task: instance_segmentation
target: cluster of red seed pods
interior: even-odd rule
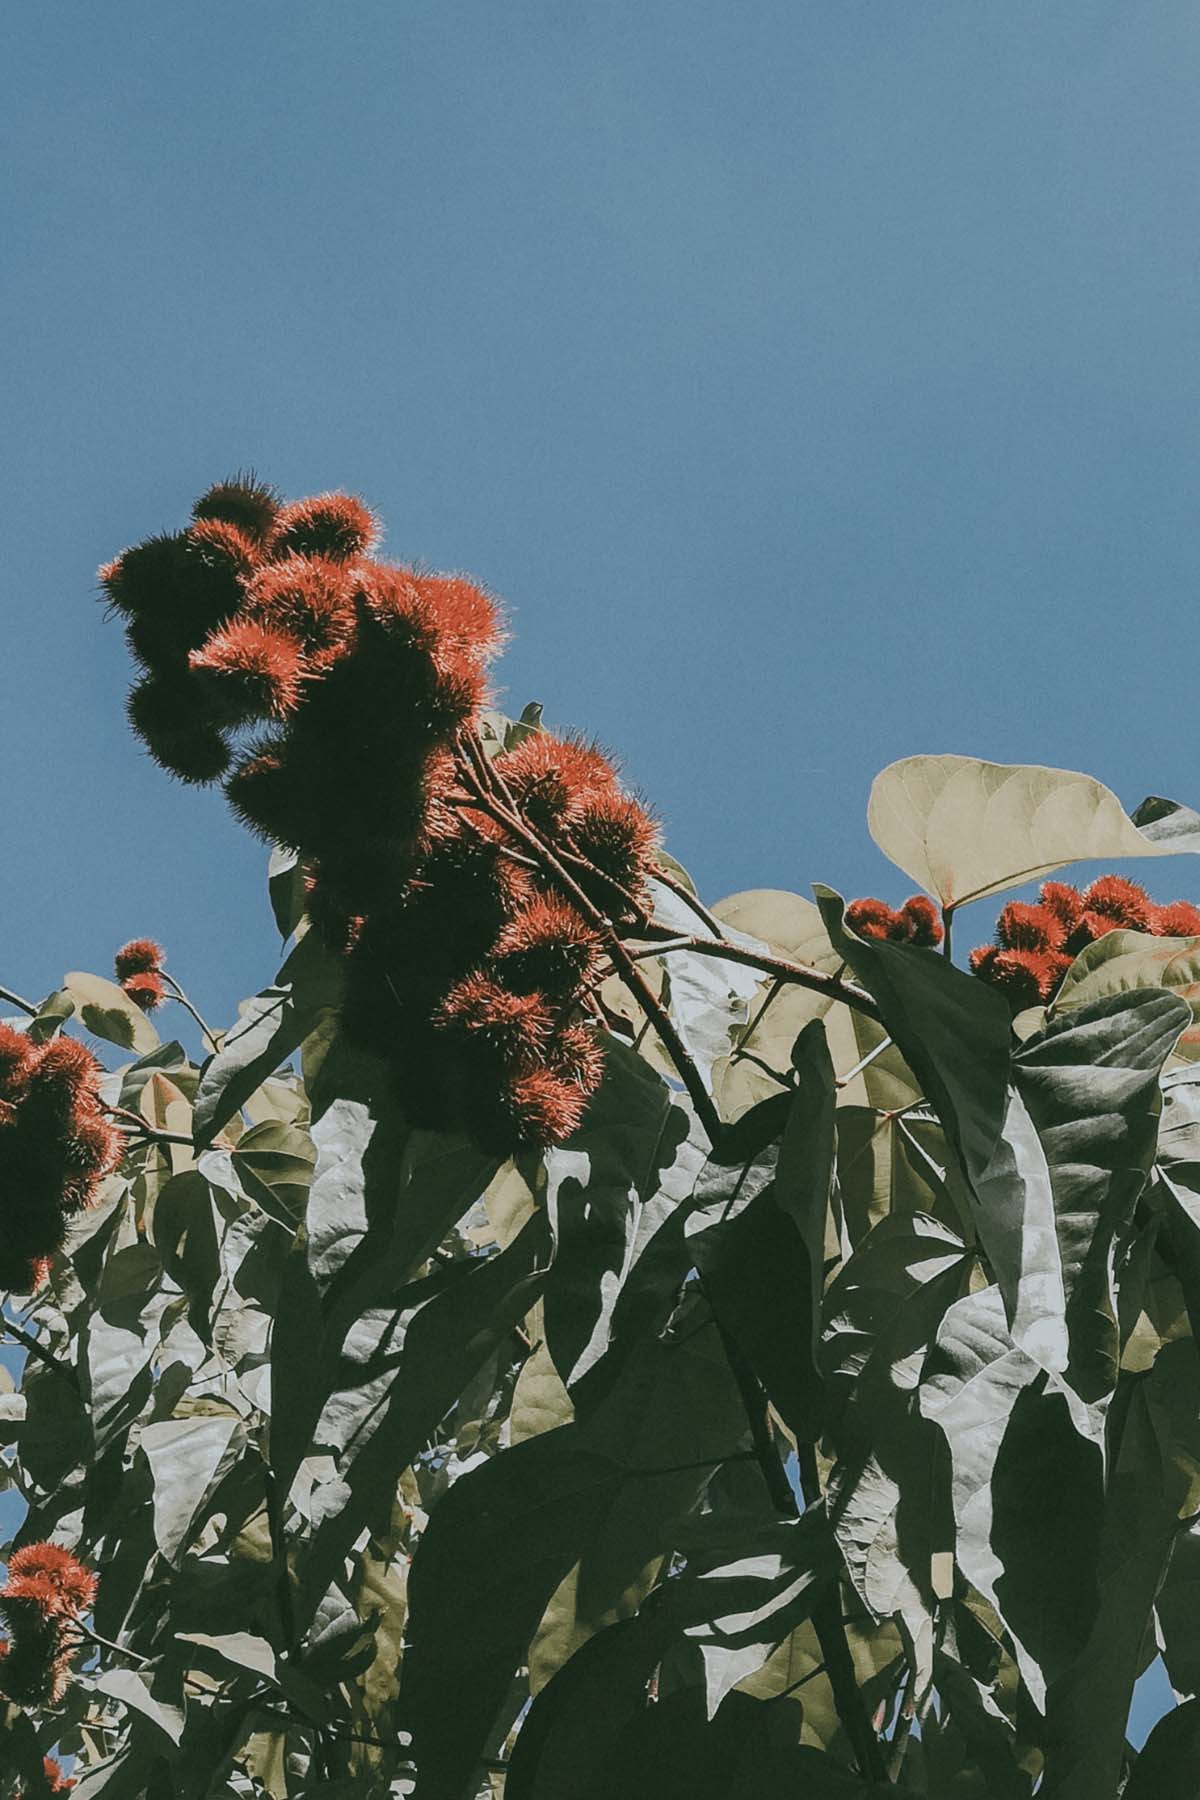
[[[21,1032],[0,1023],[0,1288],[29,1293],[42,1281],[48,1260],[63,1242],[70,1219],[94,1201],[101,1179],[118,1165],[123,1149],[123,1136],[107,1117],[99,1100],[98,1083],[103,1071],[83,1044],[61,1036],[40,1045]]]
[[[574,1129],[603,1073],[602,1050],[581,1009],[601,962],[595,922],[640,908],[658,834],[643,807],[620,788],[612,764],[592,745],[538,731],[491,764],[521,829],[514,833],[472,790],[463,733],[473,734],[502,629],[494,600],[466,577],[425,573],[375,558],[376,521],[360,500],[337,493],[286,504],[259,481],[239,477],[202,495],[186,530],[136,546],[102,569],[100,579],[143,672],[130,697],[130,719],[158,761],[188,782],[222,781],[234,811],[261,836],[295,850],[304,862],[309,919],[347,958],[346,1029],[385,1055],[401,1077],[406,1107],[417,1124],[460,1126],[499,1149],[558,1142]],[[147,1007],[162,997],[154,945],[126,945],[117,973],[130,997]],[[548,878],[536,852],[538,839],[571,856],[575,895]]]
[[[58,1705],[70,1684],[72,1664],[81,1640],[73,1627],[94,1604],[98,1578],[69,1551],[55,1544],[34,1543],[14,1551],[9,1558],[6,1583],[0,1590],[0,1615],[11,1636],[0,1640],[0,1693],[20,1706]]]

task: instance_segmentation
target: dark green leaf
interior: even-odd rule
[[[1121,1800],[1195,1800],[1200,1791],[1200,1699],[1194,1698],[1164,1715],[1158,1722],[1141,1749]]]

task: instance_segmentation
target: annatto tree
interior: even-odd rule
[[[927,754],[892,764],[873,785],[868,822],[875,841],[921,891],[904,904],[751,890],[709,908],[595,745],[489,709],[488,667],[503,638],[497,606],[475,582],[379,561],[369,510],[339,493],[287,504],[251,477],[204,494],[187,528],[125,550],[100,576],[139,669],[128,714],[152,756],[183,783],[222,783],[234,813],[272,845],[268,885],[287,960],[226,1031],[201,1020],[140,918],[108,978],[72,972],[38,1005],[8,993],[0,1043],[0,1275],[24,1361],[19,1387],[0,1398],[6,1481],[26,1506],[0,1595],[4,1791],[127,1800],[413,1795],[426,1800],[838,1800],[896,1792],[954,1800],[1168,1800],[1196,1793],[1200,1726],[1200,913],[1110,874],[1083,890],[1046,879],[1035,904],[1010,901],[967,970],[948,954],[959,911],[1072,864],[1200,851],[1200,814],[1156,798],[1130,814],[1086,775]],[[1160,1652],[1179,1700],[1136,1756],[1125,1737],[1133,1684]],[[187,1007],[204,1035],[198,1066],[160,1021]],[[125,1055],[103,1068],[77,1030]]]

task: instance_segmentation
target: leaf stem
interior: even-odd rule
[[[27,1352],[63,1378],[79,1393],[80,1383],[75,1370],[63,1362],[35,1338],[17,1325],[5,1315],[0,1315],[0,1330],[22,1346]]]
[[[803,964],[749,950],[726,941],[666,933],[662,938],[636,950],[626,949],[626,953],[636,960],[649,956],[669,954],[676,951],[685,951],[729,961],[760,970],[780,983],[803,986],[841,1002],[877,1020],[880,1016],[877,1004],[865,990],[854,983]]]
[[[39,1008],[9,989],[0,986],[0,1001],[14,1006],[31,1017],[37,1017]]]
[[[149,1665],[154,1660],[104,1637],[78,1619],[73,1619],[70,1624],[70,1629],[77,1632],[84,1638],[95,1644],[127,1658],[144,1667]]]
[[[214,1054],[219,1054],[220,1046],[217,1038],[179,984],[166,970],[162,968],[160,972],[165,982],[169,984],[172,997],[185,1008],[201,1031]]]

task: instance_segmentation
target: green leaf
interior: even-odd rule
[[[1144,989],[1098,1001],[1047,1023],[1043,1030],[1020,1046],[1013,1057],[1013,1080],[1044,1153],[1053,1202],[1057,1259],[1043,1230],[1022,1242],[1023,1268],[1014,1321],[1014,1338],[1053,1373],[1066,1369],[1067,1379],[1086,1401],[1098,1400],[1115,1387],[1120,1348],[1112,1267],[1114,1243],[1128,1227],[1154,1161],[1161,1104],[1159,1072],[1189,1014],[1182,1001],[1160,990]],[[1027,1297],[1058,1265],[1065,1300],[1066,1358],[1048,1333],[1019,1330]],[[1014,1146],[1018,1179],[1032,1163],[1032,1144]]]
[[[70,999],[83,1026],[95,1035],[124,1048],[134,1049],[141,1054],[155,1049],[159,1043],[158,1034],[146,1015],[130,1000],[116,982],[84,972],[74,971],[65,975],[62,990]]]
[[[148,1720],[158,1733],[174,1746],[178,1746],[183,1735],[184,1717],[181,1709],[154,1697],[145,1680],[134,1669],[118,1666],[98,1673],[92,1677],[92,1684],[96,1690],[120,1702]]]
[[[275,984],[244,1004],[240,1020],[223,1038],[222,1049],[204,1066],[195,1103],[194,1128],[198,1147],[208,1145],[261,1083],[277,1069],[339,1004],[343,975],[339,959],[322,944],[317,933],[309,932],[301,939],[284,964]]]
[[[1173,1688],[1178,1695],[1200,1696],[1200,1532],[1194,1524],[1190,1529],[1177,1531],[1170,1562],[1156,1601],[1156,1612],[1164,1662]]]
[[[276,1657],[274,1651],[265,1639],[252,1633],[240,1632],[212,1635],[201,1632],[178,1632],[177,1636],[179,1640],[212,1652],[223,1662],[231,1667],[263,1677],[274,1683],[276,1679]]]
[[[941,1427],[952,1463],[951,1495],[957,1532],[956,1558],[963,1575],[995,1606],[1014,1641],[1022,1676],[1037,1707],[1044,1708],[1046,1686],[1064,1674],[1086,1645],[1098,1608],[1097,1565],[1103,1510],[1103,1422],[1101,1409],[1086,1409],[1074,1394],[1042,1370],[1010,1337],[999,1288],[993,1286],[955,1302],[946,1313],[925,1363],[919,1398],[922,1413]]]
[[[703,1155],[690,1136],[690,1117],[658,1075],[638,1055],[611,1040],[606,1049],[605,1077],[580,1128],[567,1144],[546,1154],[546,1204],[554,1235],[555,1258],[544,1296],[546,1338],[556,1365],[568,1389],[581,1380],[607,1350],[622,1292],[653,1233],[688,1194]]]
[[[1200,1700],[1194,1699],[1164,1715],[1154,1727],[1137,1758],[1131,1776],[1123,1791],[1122,1800],[1194,1800],[1197,1793],[1197,1772],[1200,1768]]]
[[[303,1614],[313,1611],[358,1535],[384,1505],[389,1511],[399,1475],[418,1454],[472,1376],[527,1311],[544,1283],[550,1248],[545,1214],[537,1213],[508,1248],[487,1260],[464,1265],[444,1290],[411,1311],[399,1306],[378,1309],[359,1320],[351,1339],[325,1348],[316,1368],[329,1367],[331,1349],[339,1352],[342,1388],[327,1405],[316,1435],[322,1444],[336,1443],[341,1453],[338,1479],[322,1497],[321,1513],[303,1567]]]
[[[1190,1061],[1200,1058],[1200,938],[1165,938],[1132,931],[1110,931],[1085,948],[1070,966],[1049,1010],[1052,1017],[1073,1011],[1096,1000],[1158,986],[1175,993],[1190,1009],[1191,1017],[1175,1046],[1175,1054]]]
[[[155,1539],[161,1555],[171,1564],[181,1556],[209,1498],[244,1445],[244,1432],[237,1417],[212,1415],[169,1420],[144,1427],[139,1445],[149,1465],[154,1485],[153,1501]]]
[[[817,1363],[827,1213],[833,1188],[835,1094],[832,1069],[821,1022],[812,1021],[795,1047],[798,1084],[781,1142],[769,1145],[748,1169],[710,1164],[696,1189],[703,1204],[687,1221],[688,1239],[707,1294],[724,1328],[736,1339],[787,1426],[798,1439],[811,1443],[820,1435],[824,1404],[823,1385]]]
[[[1086,775],[1042,766],[997,764],[957,755],[919,755],[888,765],[873,783],[868,809],[868,829],[885,855],[949,908],[1040,878],[1069,863],[1130,856],[1147,857],[1194,847],[1188,842],[1141,833],[1108,787]]]
[[[1132,1383],[1114,1420],[1117,1442],[1109,1479],[1099,1563],[1099,1609],[1089,1642],[1078,1659],[1048,1691],[1045,1770],[1039,1794],[1053,1800],[1088,1800],[1117,1790],[1125,1751],[1125,1728],[1135,1684],[1146,1662],[1143,1653],[1153,1606],[1177,1531],[1179,1510],[1189,1490],[1188,1459],[1200,1449],[1200,1365],[1193,1342],[1179,1342],[1164,1348],[1149,1375]]]
[[[268,868],[268,882],[270,901],[276,924],[281,937],[286,940],[293,934],[305,913],[305,868],[294,850],[275,845],[271,850]]]
[[[438,1505],[419,1544],[409,1578],[409,1646],[403,1668],[399,1713],[411,1733],[426,1800],[460,1800],[511,1681],[549,1598],[585,1547],[595,1523],[605,1513],[622,1475],[615,1463],[580,1445],[576,1426],[565,1426],[509,1449],[457,1480]]]

